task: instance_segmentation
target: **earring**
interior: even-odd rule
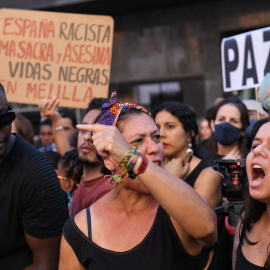
[[[192,147],[192,143],[189,143],[188,145],[188,149],[186,151],[187,157],[189,158],[189,162],[190,161],[192,157],[194,152],[193,153]]]

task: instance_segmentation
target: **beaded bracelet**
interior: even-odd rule
[[[131,147],[128,152],[125,156],[121,161],[118,166],[121,168],[122,167],[126,166],[132,155],[135,153],[136,149],[135,147]]]
[[[104,177],[106,180],[106,184],[108,188],[116,183],[120,183],[124,182],[127,178],[135,179],[137,175],[133,172],[133,170],[140,156],[141,156],[142,160],[140,165],[139,166],[138,170],[138,174],[142,174],[146,169],[148,164],[148,160],[145,156],[141,155],[139,151],[137,151],[135,147],[131,147],[126,155],[119,164],[118,166],[121,167],[126,167],[124,171],[118,172],[113,175],[105,175]]]
[[[143,155],[141,155],[142,160],[140,165],[138,169],[138,174],[140,174],[144,173],[147,167],[148,163],[148,159]]]

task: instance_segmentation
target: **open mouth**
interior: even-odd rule
[[[262,167],[258,165],[254,165],[253,168],[253,180],[251,181],[255,183],[260,181],[259,180],[264,178],[265,176],[265,174],[262,168],[260,168]]]
[[[161,166],[161,161],[159,160],[154,160],[156,161],[151,161],[158,166]]]

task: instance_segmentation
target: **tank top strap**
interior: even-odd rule
[[[88,233],[88,237],[90,241],[92,241],[92,237],[91,222],[90,207],[88,207],[87,209],[86,207],[87,221]]]

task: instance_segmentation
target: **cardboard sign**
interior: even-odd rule
[[[108,16],[102,16],[21,10],[0,9],[0,82],[5,88],[9,102],[33,104],[39,104],[41,100],[56,97],[60,99],[60,106],[79,108],[86,108],[92,97],[107,97],[108,93],[113,39],[113,19]]]
[[[226,38],[222,40],[221,49],[222,64],[223,86],[225,92],[258,87],[267,72],[270,72],[270,27],[265,28]]]

